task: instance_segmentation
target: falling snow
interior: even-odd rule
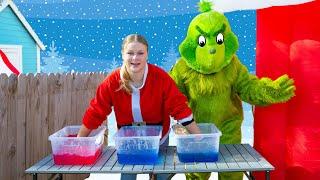
[[[116,64],[121,64],[121,43],[124,37],[129,34],[136,33],[141,34],[146,37],[150,46],[148,59],[150,63],[161,65],[167,63],[166,55],[171,54],[175,54],[179,57],[178,47],[185,37],[189,22],[198,14],[195,6],[199,0],[178,0],[168,3],[159,0],[152,3],[146,3],[145,0],[127,0],[125,4],[120,1],[112,0],[107,1],[101,0],[90,1],[84,0],[68,0],[61,4],[62,0],[47,0],[44,2],[41,0],[24,0],[16,3],[31,25],[45,45],[50,45],[52,41],[56,42],[57,49],[60,53],[59,55],[64,58],[64,64],[76,71],[106,71]],[[242,62],[252,71],[255,69],[255,53],[256,39],[255,11],[237,11],[225,14],[229,20],[233,31],[237,35],[240,45],[239,49],[237,53]],[[44,56],[45,51],[40,54]]]

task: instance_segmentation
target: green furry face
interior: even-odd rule
[[[180,44],[179,49],[181,55],[186,61],[188,66],[193,69],[201,73],[206,74],[210,74],[218,72],[223,68],[230,63],[232,57],[235,53],[238,48],[238,41],[236,37],[232,32],[229,24],[225,16],[219,13],[214,11],[203,13],[195,17],[190,24],[188,30],[187,36],[185,40]]]

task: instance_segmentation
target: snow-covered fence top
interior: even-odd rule
[[[90,100],[94,95],[98,84],[106,77],[106,73],[70,73],[68,74],[27,74],[29,75],[22,74],[18,76],[12,74],[9,77],[5,74],[0,74],[0,147],[1,151],[0,156],[0,169],[1,179],[31,179],[31,176],[25,175],[24,170],[32,165],[51,152],[51,147],[47,137],[67,125],[77,125],[81,124],[83,114]],[[66,179],[84,179],[84,176],[72,175],[68,175]],[[43,178],[48,180],[48,177]]]

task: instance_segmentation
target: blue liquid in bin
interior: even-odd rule
[[[158,158],[158,150],[154,149],[155,150],[135,150],[129,152],[131,153],[117,153],[118,157],[118,162],[121,164],[131,164],[136,165],[141,164],[139,165],[153,164],[157,162]]]
[[[153,164],[157,163],[158,159],[159,151],[159,143],[161,135],[162,127],[160,126],[125,126],[120,129],[115,136],[116,146],[117,150],[118,162],[121,164],[130,164],[137,165],[135,164],[146,165]]]
[[[214,162],[218,160],[218,152],[204,152],[200,153],[177,153],[180,161],[185,163],[192,162]]]

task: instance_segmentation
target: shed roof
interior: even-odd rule
[[[25,28],[35,41],[40,48],[41,50],[45,50],[45,46],[44,45],[39,38],[30,25],[14,3],[13,1],[9,0],[3,2],[3,6],[0,7],[0,12],[6,8],[6,7],[10,7],[15,14],[21,22]]]

